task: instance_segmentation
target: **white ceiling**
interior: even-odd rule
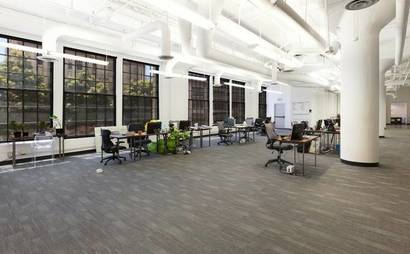
[[[105,33],[117,34],[132,31],[151,21],[162,20],[170,25],[172,32],[172,39],[177,45],[180,41],[178,28],[176,24],[177,18],[170,13],[153,8],[148,2],[139,0],[12,0],[0,0],[0,12],[16,11],[16,13],[23,13],[36,16],[41,20],[38,29],[39,33],[47,29],[48,25],[57,22],[90,28]],[[299,29],[295,29],[284,19],[280,15],[274,16],[271,9],[261,9],[253,2],[256,0],[225,0],[223,8],[224,15],[257,33],[263,38],[275,45],[292,54],[303,52],[317,52],[305,57],[306,66],[295,71],[306,74],[324,69],[337,69],[338,57],[324,58],[318,55],[320,50],[316,42]],[[344,6],[350,0],[286,0],[286,2],[326,40],[332,41],[337,39],[337,27],[344,10]],[[252,60],[268,60],[265,56],[244,54],[252,45],[244,41],[240,41],[217,28],[215,43],[231,53]],[[385,58],[393,57],[394,51],[394,23],[383,29],[381,36],[381,56]],[[210,0],[175,0],[193,5],[200,4]],[[24,19],[16,19],[16,27],[24,27]],[[410,52],[406,47],[405,56]],[[144,38],[149,39],[156,38],[154,36]]]

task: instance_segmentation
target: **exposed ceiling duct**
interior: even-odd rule
[[[279,10],[289,17],[289,22],[294,22],[303,30],[313,39],[317,42],[318,46],[324,51],[326,51],[328,46],[326,40],[309,24],[291,7],[283,0],[249,0],[254,4],[261,7],[261,8],[266,9],[273,8]]]
[[[155,31],[159,30],[161,34],[161,54],[159,57],[160,60],[169,60],[173,58],[171,54],[171,41],[170,30],[167,24],[161,21],[154,21],[143,26],[143,27],[136,30],[123,36],[123,40],[126,41],[130,41],[146,34],[149,34]]]

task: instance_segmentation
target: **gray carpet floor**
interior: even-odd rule
[[[385,139],[380,140],[381,166],[377,168],[358,168],[342,164],[334,154],[318,155],[318,168],[313,167],[313,156],[307,156],[306,177],[280,174],[274,164],[266,169],[263,164],[273,156],[264,146],[264,139],[260,138],[255,143],[197,149],[190,155],[151,156],[140,161],[128,161],[120,165],[113,163],[105,167],[100,165],[96,154],[72,156],[50,165],[10,172],[4,166],[0,175],[0,253],[145,253],[149,254],[192,253],[410,253],[410,129],[389,129]],[[104,173],[96,174],[96,168],[104,168]]]

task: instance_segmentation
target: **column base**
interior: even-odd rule
[[[379,166],[379,162],[374,163],[370,163],[356,162],[346,160],[342,159],[340,159],[342,163],[353,166],[364,167],[377,167]]]

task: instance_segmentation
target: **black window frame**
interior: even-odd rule
[[[259,99],[258,106],[259,104],[258,111],[258,117],[264,119],[266,118],[267,114],[267,94],[266,89],[265,87],[261,87],[262,91],[259,94]]]
[[[93,137],[95,136],[94,129],[92,134],[78,134],[78,116],[77,112],[78,104],[78,95],[86,95],[84,96],[94,95],[96,99],[96,125],[90,128],[109,126],[116,126],[116,61],[117,57],[94,52],[70,47],[64,47],[64,53],[68,51],[73,52],[77,55],[77,53],[84,54],[88,57],[90,55],[101,58],[98,60],[106,60],[112,63],[112,70],[108,69],[108,65],[106,66],[97,68],[97,65],[92,63],[86,63],[79,61],[74,61],[74,64],[67,64],[67,60],[64,57],[63,64],[63,128],[67,139]],[[104,90],[106,86],[106,76],[107,71],[112,71],[112,94],[106,93],[99,93],[77,92],[76,89],[77,85],[75,85],[74,91],[66,91],[66,79],[77,81],[77,62],[85,65],[85,69],[94,68],[96,77],[95,82],[97,85],[97,70],[101,70],[104,69]],[[75,109],[75,135],[67,135],[67,112],[68,110],[66,106],[67,99],[67,95],[74,95],[76,104]],[[98,125],[98,109],[103,107],[98,107],[98,97],[103,98],[105,103],[104,120],[104,125]],[[112,113],[113,121],[107,120],[107,110],[109,103],[108,97],[112,97]],[[74,65],[74,78],[70,78],[66,76],[66,65]],[[88,128],[87,109],[88,109],[87,104],[85,109],[86,113],[86,129]],[[88,85],[84,83],[86,87]],[[80,80],[81,81],[87,81],[85,80]]]
[[[245,88],[235,87],[237,86],[232,86],[232,103],[231,101],[232,107],[232,117],[235,118],[237,123],[241,123],[245,121],[245,114],[246,116],[245,109]],[[247,84],[244,82],[232,80],[232,84],[244,86]]]
[[[7,65],[7,70],[5,73],[7,76],[6,85],[8,87],[0,87],[0,91],[4,91],[7,95],[6,110],[6,133],[5,140],[0,140],[0,143],[4,143],[11,142],[13,132],[10,128],[10,113],[10,92],[21,92],[21,115],[22,113],[21,121],[15,121],[18,123],[26,125],[29,124],[33,125],[35,122],[27,122],[25,119],[25,114],[27,114],[25,105],[26,95],[30,92],[34,92],[36,96],[35,110],[36,114],[36,127],[33,133],[39,131],[39,123],[43,121],[50,125],[52,124],[50,117],[53,113],[53,105],[54,67],[53,63],[46,63],[48,66],[48,76],[44,75],[39,75],[39,66],[42,65],[44,71],[44,62],[38,59],[39,54],[23,51],[21,57],[10,55],[10,48],[6,48],[6,55],[0,54],[6,57]],[[16,58],[21,58],[22,63],[21,78],[21,87],[10,88],[9,83],[11,74],[17,74],[17,73],[10,71],[10,57]],[[36,73],[33,75],[29,75],[35,77],[35,81],[34,81],[36,88],[29,89],[25,88],[25,62],[32,61],[36,61]],[[33,47],[34,45],[38,48],[42,48],[42,43],[37,41],[32,40],[8,35],[4,34],[0,34],[0,38],[8,40],[6,42],[15,41],[24,44],[30,44],[25,46]],[[48,100],[49,104],[48,106],[49,110],[47,119],[40,119],[38,114],[45,113],[40,110],[41,106],[39,104],[39,93],[43,92],[48,92]],[[38,89],[39,81],[38,83],[39,77],[48,78],[48,89]],[[29,133],[28,140],[35,138]],[[26,54],[35,55],[32,57],[25,57]],[[25,131],[29,130],[28,127]]]
[[[132,68],[131,64],[144,65],[144,72],[147,66],[151,66],[153,70],[159,70],[159,65],[148,63],[133,60],[129,59],[123,59],[123,69],[122,73],[123,77],[123,92],[122,96],[123,100],[122,107],[122,121],[123,125],[127,125],[131,123],[133,124],[144,125],[147,121],[155,119],[159,119],[159,74],[152,74],[149,76],[151,81],[154,76],[156,79],[155,85],[156,87],[155,92],[155,96],[150,96],[130,95],[124,93],[124,73],[130,74],[130,83],[132,75],[140,76],[138,72],[139,68],[137,66],[137,73],[133,75]],[[150,117],[146,118],[145,116],[141,123],[141,121],[133,121],[131,113],[130,121],[127,122],[125,117],[126,113],[126,106],[124,102],[127,101],[126,98],[129,98],[131,102],[131,109],[134,104],[134,100],[137,101],[141,99],[143,102],[143,109],[151,107],[155,102],[155,106],[156,110],[154,115],[152,109],[151,112]],[[130,62],[130,68],[129,72],[124,72],[124,63]],[[145,78],[148,76],[145,73],[140,75]],[[149,99],[151,102],[151,106],[146,103]],[[132,84],[127,84],[130,85]]]
[[[192,124],[197,123],[200,125],[209,125],[210,99],[209,84],[210,76],[205,74],[197,73],[193,72],[189,72],[189,76],[193,76],[197,77],[206,78],[206,81],[192,80],[191,78],[188,82],[188,119]],[[202,96],[200,95],[206,90],[206,94]],[[204,85],[204,88],[200,87]],[[201,113],[194,113],[199,112]]]
[[[213,86],[213,121],[215,125],[218,121],[223,121],[230,116],[230,86],[223,84],[229,82],[229,80],[221,77],[220,82],[221,86],[217,87]]]

